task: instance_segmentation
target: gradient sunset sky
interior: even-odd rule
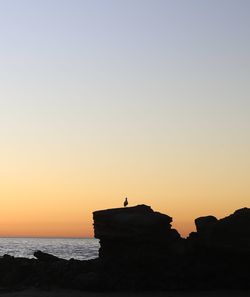
[[[246,0],[41,0],[0,0],[0,207],[0,236],[64,236],[77,237],[92,236],[92,211],[121,206],[126,195],[131,205],[145,204],[174,218],[174,225],[184,236],[194,229],[193,220],[199,216],[213,214],[219,218],[228,215],[237,208],[250,207],[250,1]]]

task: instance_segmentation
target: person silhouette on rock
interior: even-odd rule
[[[126,207],[128,204],[128,200],[126,196],[124,203],[124,207]]]

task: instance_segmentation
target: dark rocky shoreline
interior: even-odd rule
[[[166,215],[155,212],[147,205],[139,205],[135,207],[113,209],[93,212],[95,237],[100,239],[101,248],[98,259],[85,261],[73,260],[65,260],[39,251],[34,254],[36,259],[17,258],[7,255],[0,258],[0,284],[1,290],[15,290],[33,287],[46,289],[59,288],[76,289],[94,291],[146,290],[214,290],[218,289],[237,290],[250,289],[250,208],[244,208],[236,211],[231,215],[223,219],[219,220],[212,216],[202,217],[195,220],[197,232],[191,233],[187,239],[183,239],[176,230],[171,227],[172,218]]]

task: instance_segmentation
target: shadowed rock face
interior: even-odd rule
[[[65,288],[72,288],[86,290],[112,291],[121,290],[173,290],[189,289],[193,290],[210,289],[250,289],[250,208],[244,208],[236,211],[228,217],[218,220],[214,216],[201,217],[195,220],[197,231],[192,233],[188,239],[182,239],[176,230],[171,228],[172,218],[154,211],[148,206],[140,205],[135,207],[112,209],[94,212],[94,218],[95,236],[100,239],[101,246],[100,253],[100,258],[87,261],[72,260],[64,260],[40,251],[35,252],[36,259],[15,258],[6,254],[0,258],[0,288],[15,290],[34,286],[47,289],[56,287]]]
[[[136,257],[142,257],[147,255],[150,253],[152,255],[156,254],[160,251],[164,251],[180,238],[179,233],[171,227],[172,218],[167,215],[162,214],[158,212],[154,212],[149,206],[143,205],[139,205],[134,207],[110,209],[106,210],[97,211],[93,213],[95,237],[99,239],[101,247],[98,255],[103,258],[117,257],[127,259],[133,259]]]
[[[210,246],[230,248],[239,249],[250,249],[250,208],[243,208],[238,210],[237,210],[231,215],[222,219],[218,220],[214,216],[200,217],[195,220],[197,231],[196,235],[198,240],[205,244]]]
[[[176,230],[171,228],[172,217],[153,211],[149,206],[139,205],[134,207],[104,210],[93,212],[95,237],[100,239],[99,261],[104,282],[114,287],[121,288],[179,289],[184,288],[249,288],[250,281],[249,276],[250,254],[248,247],[250,236],[250,212],[247,208],[239,210],[225,219],[218,220],[213,216],[201,217],[194,220],[198,231],[192,233],[188,239],[182,239]]]
[[[196,219],[195,218],[195,223],[197,231],[197,232],[204,233],[209,232],[209,231],[213,225],[217,222],[217,218],[213,216],[207,216],[203,217],[200,217]]]

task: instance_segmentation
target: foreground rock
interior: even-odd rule
[[[148,206],[140,205],[135,207],[112,209],[94,212],[93,216],[94,222],[95,237],[100,239],[100,259],[101,267],[104,267],[102,277],[105,284],[112,288],[155,289],[191,289],[238,288],[250,288],[250,275],[248,271],[250,266],[250,252],[249,248],[250,232],[250,214],[249,209],[242,209],[237,211],[232,215],[219,221],[213,216],[201,217],[195,220],[198,231],[185,240],[181,238],[177,231],[171,228],[172,218],[154,211]]]
[[[235,211],[232,215],[220,220],[213,216],[201,217],[196,219],[197,232],[191,233],[188,239],[182,239],[176,230],[171,227],[172,218],[166,215],[155,212],[148,206],[140,205],[135,207],[112,209],[94,212],[94,222],[95,236],[100,239],[100,258],[88,261],[66,260],[39,251],[35,252],[36,259],[15,258],[7,255],[0,258],[0,289],[16,290],[31,287],[37,287],[46,289],[55,288],[67,288],[96,291],[135,290],[179,290],[250,289],[250,275],[249,271],[250,263],[250,210],[246,208]]]
[[[49,254],[38,250],[34,252],[34,256],[40,261],[44,262],[48,262],[52,263],[54,262],[63,261],[63,259],[62,259],[50,254]]]
[[[99,257],[103,260],[118,262],[134,263],[134,261],[144,260],[166,257],[171,250],[173,251],[177,243],[181,239],[179,234],[176,230],[171,228],[172,218],[167,215],[162,214],[158,212],[154,212],[149,206],[143,205],[138,205],[138,206],[126,208],[119,208],[93,212],[95,237],[100,239],[100,244]]]
[[[236,211],[231,215],[222,219],[218,220],[215,217],[211,216],[197,218],[195,221],[197,232],[192,234],[191,237],[195,237],[198,243],[205,245],[208,247],[214,248],[229,249],[237,251],[241,251],[248,250],[250,253],[250,208],[243,208]]]
[[[171,217],[152,210],[149,206],[143,205],[139,205],[134,207],[112,209],[97,211],[93,213],[95,237],[100,240],[99,258],[102,269],[102,278],[104,282],[111,290],[131,288],[132,289],[158,289],[166,287],[166,278],[172,278],[181,263],[178,261],[179,253],[182,249],[183,241],[177,231],[171,227],[172,218]],[[170,288],[174,283],[167,285]]]

